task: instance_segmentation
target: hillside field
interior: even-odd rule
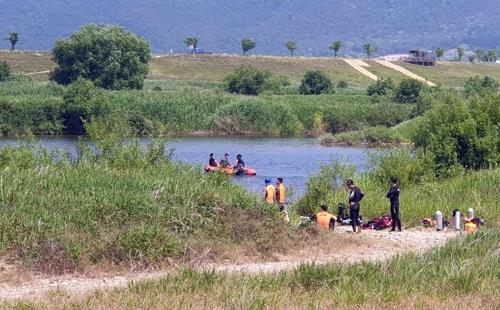
[[[253,66],[271,71],[276,74],[288,76],[293,82],[298,83],[307,70],[320,69],[326,72],[334,82],[344,80],[355,86],[365,87],[373,82],[357,71],[340,58],[316,57],[239,56],[233,55],[154,55],[151,62],[150,79],[155,80],[184,80],[221,82],[225,76],[240,66]],[[494,64],[487,64],[448,62],[442,62],[434,67],[426,67],[404,63],[397,63],[403,67],[437,84],[441,84],[446,87],[461,88],[467,78],[475,75],[492,77],[500,81],[500,65]],[[26,74],[37,80],[47,80],[49,75],[45,72],[54,68],[50,53],[44,52],[36,53],[32,52],[0,52],[0,61],[7,61],[15,71]],[[374,61],[368,60],[368,70],[381,78],[391,78],[397,82],[405,78],[403,74],[378,64]],[[42,73],[32,74],[38,72]]]

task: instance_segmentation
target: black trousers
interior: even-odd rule
[[[400,231],[401,229],[401,223],[399,211],[399,205],[391,205],[391,211],[392,223],[392,227],[394,230],[397,226]]]
[[[350,208],[350,214],[351,224],[354,232],[356,232],[356,227],[359,226],[360,226],[359,219],[359,212],[360,208],[358,207],[356,208]]]

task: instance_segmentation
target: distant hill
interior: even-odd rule
[[[181,52],[186,50],[182,40],[189,35],[200,37],[200,47],[206,51],[235,53],[240,52],[240,39],[245,36],[257,40],[257,47],[251,52],[257,54],[287,54],[284,44],[289,39],[297,40],[299,48],[296,54],[307,55],[324,55],[329,53],[328,46],[331,41],[339,39],[345,42],[340,54],[360,54],[362,43],[371,42],[377,46],[379,54],[404,52],[411,48],[426,48],[433,49],[438,46],[453,48],[459,45],[466,45],[472,48],[500,48],[500,0],[429,0],[411,1],[389,0],[242,0],[98,0],[0,0],[0,36],[7,36],[8,32],[16,31],[20,33],[19,49],[46,50],[52,47],[55,40],[69,35],[88,22],[118,24],[147,38],[155,52]],[[1,40],[0,48],[8,48],[8,41]]]

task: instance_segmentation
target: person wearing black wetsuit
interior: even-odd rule
[[[211,153],[209,159],[209,166],[216,167],[220,166],[219,165],[216,160],[215,161],[214,155],[215,154]]]
[[[347,188],[350,189],[349,200],[350,213],[351,223],[353,230],[353,232],[361,232],[360,225],[359,217],[360,207],[360,201],[364,198],[364,194],[359,188],[355,186],[353,180],[349,179],[346,183]]]
[[[387,194],[387,198],[389,198],[390,202],[390,209],[392,220],[392,230],[390,231],[395,231],[397,225],[398,231],[401,231],[401,223],[399,211],[400,205],[399,198],[400,194],[400,190],[398,185],[398,181],[396,177],[391,177],[390,179],[391,187],[388,193]]]
[[[244,170],[245,164],[242,158],[242,156],[243,155],[239,154],[237,156],[237,162],[235,167],[236,173],[236,175],[240,175],[244,173],[245,172]]]
[[[224,156],[224,158],[220,160],[220,165],[222,168],[226,168],[230,166],[229,158],[229,154],[227,152]]]

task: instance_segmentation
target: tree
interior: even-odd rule
[[[256,42],[250,39],[245,38],[241,40],[242,49],[243,51],[243,55],[246,55],[247,53],[247,52],[256,47]]]
[[[334,57],[337,57],[338,52],[342,46],[342,41],[338,40],[333,42],[332,42],[330,46],[329,47],[331,51],[332,49],[334,53]]]
[[[12,72],[11,71],[10,65],[5,61],[0,61],[0,82],[2,82],[8,80],[11,76]]]
[[[419,81],[412,79],[403,79],[400,83],[396,91],[395,96],[395,102],[405,104],[410,103],[416,103],[420,97],[420,93],[423,87],[423,83]]]
[[[331,91],[333,87],[332,83],[328,76],[323,72],[319,70],[312,71],[308,71],[304,76],[301,82],[299,89],[300,94],[307,95],[317,95]]]
[[[370,58],[372,54],[376,51],[376,47],[374,47],[371,43],[367,43],[363,45],[363,50],[364,48],[365,53],[367,56],[367,58]]]
[[[297,49],[297,45],[295,41],[291,40],[286,43],[286,47],[290,52],[290,53],[293,58],[293,54],[296,49]]]
[[[464,56],[465,50],[464,48],[460,47],[458,49],[457,47],[457,52],[459,60],[459,62],[461,61],[463,56]]]
[[[184,42],[190,50],[194,53],[198,45],[199,39],[195,37],[186,37],[184,41]]]
[[[83,27],[69,38],[57,41],[53,50],[53,57],[58,67],[51,73],[51,79],[61,84],[67,85],[81,78],[91,80],[96,86],[109,89],[141,89],[149,70],[148,63],[151,57],[149,45],[143,38],[127,32],[122,27],[97,25],[92,24]]]
[[[16,32],[11,32],[13,33],[9,33],[9,38],[7,40],[10,42],[11,46],[11,50],[14,51],[15,49],[15,45],[17,44],[18,40],[18,33]]]
[[[444,55],[445,49],[440,47],[436,49],[435,53],[438,60],[439,62],[440,60],[440,58]]]
[[[464,85],[464,90],[466,97],[483,96],[488,93],[493,92],[497,92],[499,87],[499,83],[494,79],[487,76],[483,78],[476,75],[467,79]]]
[[[486,62],[488,61],[487,52],[485,50],[481,49],[477,49],[475,52],[476,57],[479,63],[480,62]]]
[[[490,50],[489,52],[488,50],[487,57],[489,62],[496,62],[497,60],[498,54],[497,56],[497,51],[495,50]]]
[[[468,59],[470,63],[474,63],[474,62],[476,58],[476,56],[472,54],[473,55],[469,55],[468,58]]]

